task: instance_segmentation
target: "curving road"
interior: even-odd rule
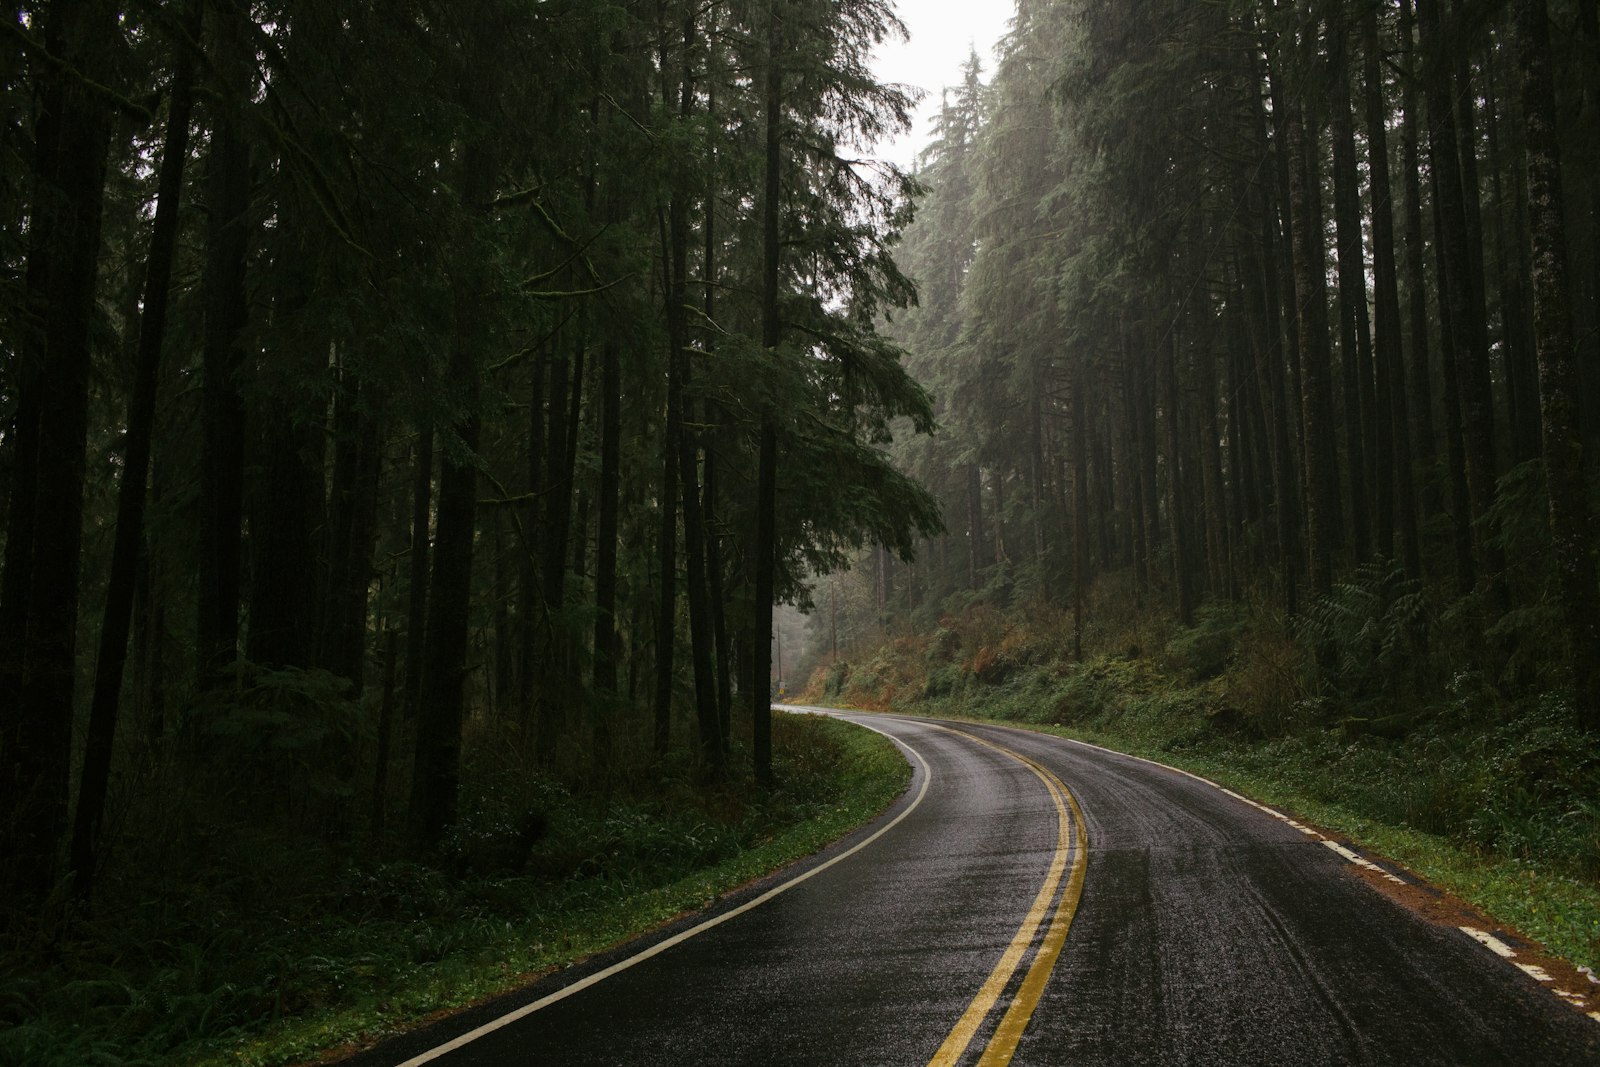
[[[901,744],[915,770],[910,789],[883,817],[825,852],[676,925],[472,1012],[388,1043],[351,1061],[358,1064],[911,1064],[1600,1064],[1600,1023],[1553,996],[1553,983],[1516,967],[1515,946],[1420,918],[1373,887],[1399,878],[1274,813],[1180,772],[1059,739],[1000,727],[830,712],[887,734]]]

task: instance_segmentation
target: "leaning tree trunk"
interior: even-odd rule
[[[170,290],[193,97],[193,52],[186,42],[176,44],[176,59],[166,135],[158,184],[158,197],[147,262],[133,386],[128,405],[123,471],[118,493],[117,520],[102,623],[71,850],[74,891],[86,899],[91,894],[96,846],[107,794],[140,560],[161,355]],[[190,37],[198,37],[200,5],[193,2],[186,26]]]

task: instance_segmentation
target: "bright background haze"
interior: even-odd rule
[[[931,120],[938,112],[942,88],[959,82],[961,68],[971,49],[975,48],[982,62],[982,79],[987,82],[995,69],[994,48],[1015,11],[1010,0],[897,0],[896,11],[912,35],[909,43],[890,42],[879,48],[874,67],[881,81],[914,85],[926,91],[916,112],[912,134],[879,145],[876,154],[909,169],[928,138]]]

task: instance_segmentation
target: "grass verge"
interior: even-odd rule
[[[1600,887],[1589,881],[1530,859],[1493,855],[1408,826],[1388,823],[1328,795],[1339,791],[1338,783],[1327,780],[1325,766],[1300,758],[1287,758],[1281,747],[1269,756],[1259,751],[1198,752],[1169,749],[1114,732],[1049,725],[1029,725],[1030,729],[1079,740],[1149,759],[1200,775],[1308,823],[1349,837],[1371,853],[1391,859],[1540,943],[1548,950],[1573,964],[1600,970]]]
[[[504,769],[479,774],[463,805],[462,828],[444,865],[338,858],[302,843],[243,841],[211,857],[206,875],[175,900],[158,893],[76,925],[52,946],[48,962],[16,952],[0,962],[0,1064],[244,1064],[264,1067],[325,1057],[329,1051],[366,1043],[527,983],[543,974],[626,940],[821,848],[881,812],[907,785],[911,770],[889,741],[877,734],[822,717],[779,715],[773,725],[779,788],[765,795],[739,779],[710,790],[670,778],[629,794],[584,794]],[[504,853],[505,829],[532,802],[549,828],[511,870]]]
[[[1379,679],[1321,678],[1278,623],[1227,605],[1200,611],[1196,626],[1184,628],[1146,616],[1122,618],[1101,632],[1082,661],[1072,657],[1069,632],[1047,609],[1012,619],[986,608],[946,617],[938,632],[898,639],[818,669],[800,699],[1010,724],[1070,737],[1188,770],[1358,842],[1370,851],[1397,861],[1575,965],[1600,971],[1600,758],[1594,739],[1579,732],[1561,695],[1541,690],[1509,696],[1471,672],[1459,672],[1434,686],[1409,681],[1401,666]]]

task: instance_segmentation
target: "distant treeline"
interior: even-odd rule
[[[1437,687],[1462,670],[1509,691],[1568,693],[1577,721],[1600,730],[1600,635],[1592,515],[1600,433],[1600,35],[1594,0],[1212,3],[1022,0],[989,85],[974,56],[962,83],[948,91],[918,177],[931,190],[903,244],[902,265],[920,286],[920,305],[894,322],[916,377],[935,395],[940,434],[903,443],[898,462],[939,497],[949,529],[908,570],[879,555],[847,604],[851,632],[908,624],[924,631],[973,602],[1074,605],[1081,651],[1085,592],[1098,575],[1117,574],[1133,598],[1167,605],[1188,626],[1205,600],[1241,600],[1281,614],[1328,672],[1337,656],[1381,648],[1418,687]]]

